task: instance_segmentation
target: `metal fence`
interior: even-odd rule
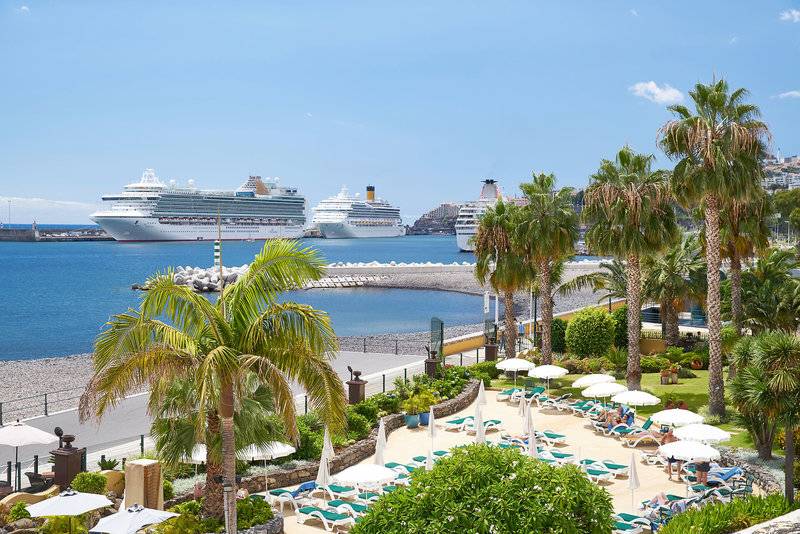
[[[80,394],[74,389],[69,389],[50,391],[46,393],[13,399],[0,401],[0,426],[8,422],[18,419],[40,416],[46,416],[57,411],[73,408],[77,405]]]
[[[426,354],[425,346],[430,343],[422,340],[404,340],[387,338],[386,336],[368,336],[364,337],[348,337],[339,339],[339,346],[341,350],[356,352],[371,352],[389,354],[422,355]]]

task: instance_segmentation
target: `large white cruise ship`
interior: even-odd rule
[[[487,179],[483,183],[479,199],[477,201],[469,202],[461,207],[455,225],[458,246],[461,251],[468,252],[474,251],[474,245],[471,240],[476,232],[479,218],[484,214],[487,208],[494,205],[501,196],[499,188],[495,180]]]
[[[177,241],[216,240],[218,233],[218,218],[223,240],[260,240],[274,238],[302,238],[305,222],[305,198],[294,188],[280,186],[277,178],[263,180],[258,176],[250,176],[246,182],[235,191],[198,190],[191,179],[187,187],[178,188],[173,180],[167,185],[158,179],[152,169],[146,169],[138,182],[127,185],[122,193],[105,195],[101,199],[112,204],[109,208],[94,213],[89,217],[117,241]]]
[[[352,196],[348,194],[347,188],[343,187],[337,195],[321,201],[314,209],[312,224],[318,228],[322,236],[326,238],[356,238],[379,237],[395,237],[405,235],[405,231],[398,207],[394,207],[384,200],[375,197],[375,188],[367,185],[366,200],[360,199],[358,195]]]

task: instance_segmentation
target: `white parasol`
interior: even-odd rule
[[[148,525],[154,525],[179,515],[176,513],[146,508],[139,505],[135,505],[126,509],[124,508],[109,516],[103,518],[88,532],[91,534],[134,534]]]
[[[659,404],[661,401],[658,397],[646,392],[638,390],[628,390],[615,395],[610,399],[614,402],[631,406],[647,406]]]
[[[575,388],[586,388],[593,385],[597,384],[606,383],[610,383],[615,382],[615,378],[611,375],[607,374],[590,374],[579,378],[573,382],[572,387]]]
[[[703,417],[696,413],[683,409],[669,409],[657,412],[650,416],[650,419],[655,423],[661,425],[673,426],[678,427],[692,424],[703,423]]]
[[[627,387],[621,384],[614,382],[607,382],[605,383],[601,383],[590,386],[582,391],[581,395],[588,398],[606,398],[627,391]]]
[[[675,437],[681,440],[688,441],[695,441],[703,443],[715,443],[729,440],[732,437],[730,433],[714,426],[701,423],[696,423],[678,427],[674,432]]]
[[[697,461],[702,460],[707,461],[720,459],[720,452],[708,445],[695,441],[676,441],[660,446],[657,453],[666,458],[674,458],[678,460],[689,461]]]

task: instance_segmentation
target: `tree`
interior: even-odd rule
[[[519,208],[512,204],[499,200],[496,205],[487,209],[480,219],[474,240],[475,246],[476,264],[475,275],[482,285],[488,282],[495,292],[503,295],[505,319],[506,357],[515,357],[515,353],[517,330],[514,312],[514,293],[525,286],[531,274],[511,239]]]
[[[577,222],[578,218],[572,203],[572,188],[563,188],[555,192],[555,178],[553,174],[533,174],[532,182],[522,183],[520,187],[528,203],[521,208],[519,220],[515,230],[514,238],[518,248],[522,253],[527,266],[536,272],[538,289],[542,299],[541,313],[542,317],[542,357],[544,363],[552,363],[551,325],[553,317],[553,289],[552,276],[554,268],[561,262],[574,254],[574,244],[578,236]]]
[[[792,251],[773,249],[766,254],[758,257],[753,266],[742,273],[742,306],[745,319],[743,324],[755,334],[770,330],[778,330],[786,332],[794,332],[800,325],[797,318],[800,313],[800,282],[792,276],[792,271],[800,267],[800,263]]]
[[[328,315],[307,305],[277,301],[280,294],[321,277],[324,272],[324,260],[312,249],[302,247],[295,241],[275,240],[266,243],[245,274],[236,283],[226,286],[215,303],[174,282],[171,272],[154,276],[147,282],[148,290],[137,309],[113,316],[95,341],[94,374],[81,400],[81,418],[100,417],[129,392],[144,387],[150,387],[149,411],[156,414],[160,401],[176,380],[194,380],[197,388],[197,433],[202,434],[209,415],[218,414],[223,482],[234,490],[228,494],[226,526],[235,532],[236,522],[235,434],[234,415],[239,412],[252,374],[260,384],[270,389],[276,414],[284,425],[287,439],[296,441],[298,436],[292,381],[306,389],[311,409],[316,410],[333,433],[341,431],[345,424],[345,399],[341,380],[330,363],[337,344]],[[214,507],[216,516],[222,516],[222,501]],[[208,408],[217,397],[213,412]]]
[[[746,199],[758,186],[758,175],[747,171],[755,167],[769,133],[766,125],[758,119],[760,114],[757,106],[744,102],[748,94],[744,88],[730,91],[727,82],[721,80],[708,85],[698,84],[689,94],[694,104],[694,112],[684,105],[669,106],[676,118],[666,123],[659,131],[659,143],[667,156],[678,161],[672,175],[672,189],[683,206],[699,206],[703,208],[706,240],[707,274],[708,281],[707,310],[709,337],[709,406],[711,414],[724,415],[725,410],[720,331],[721,327],[720,304],[720,213],[726,199]]]
[[[659,303],[661,319],[664,326],[667,346],[677,346],[679,342],[679,328],[678,315],[687,299],[704,300],[707,286],[705,264],[701,254],[701,248],[697,234],[687,233],[679,242],[656,256],[646,258],[643,263],[644,283],[644,298]]]
[[[197,385],[193,379],[174,381],[163,393],[153,414],[151,432],[159,458],[168,465],[176,465],[190,457],[196,445],[203,443],[206,447],[206,479],[203,504],[205,516],[213,516],[222,498],[223,490],[218,478],[221,474],[221,436],[219,432],[219,418],[215,411],[218,401],[218,390],[207,399],[209,403],[206,409],[206,425],[200,425],[196,419],[200,411]],[[272,441],[284,439],[284,429],[274,414],[273,401],[269,389],[259,383],[256,375],[250,374],[239,398],[240,409],[234,414],[237,453],[252,445],[263,446]]]
[[[792,227],[795,231],[795,242],[800,241],[800,208],[796,208],[790,213],[789,220]]]
[[[618,152],[614,161],[603,160],[598,170],[592,177],[585,195],[585,205],[582,215],[590,225],[585,238],[590,250],[602,254],[611,254],[626,261],[626,286],[628,313],[628,352],[627,383],[628,389],[641,389],[640,317],[642,305],[641,276],[641,259],[659,251],[678,238],[679,232],[672,205],[667,172],[652,169],[653,155],[638,154],[626,146]]]
[[[562,295],[567,295],[583,289],[590,288],[595,292],[604,291],[598,299],[598,303],[611,299],[624,299],[627,295],[627,276],[625,270],[625,265],[617,259],[613,259],[609,262],[605,261],[600,262],[598,271],[578,276],[560,286],[558,292]]]

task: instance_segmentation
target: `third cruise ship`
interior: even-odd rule
[[[461,251],[470,252],[474,251],[474,245],[472,239],[476,232],[479,218],[484,214],[487,208],[493,206],[501,196],[496,180],[488,179],[483,182],[479,199],[461,206],[455,226],[458,246]]]
[[[357,193],[354,197],[349,194],[347,188],[343,187],[337,195],[321,201],[314,209],[312,224],[318,228],[322,236],[326,238],[356,238],[379,237],[395,237],[405,235],[405,231],[400,214],[400,209],[391,205],[383,199],[375,198],[375,186],[367,186],[365,200],[361,199]]]

